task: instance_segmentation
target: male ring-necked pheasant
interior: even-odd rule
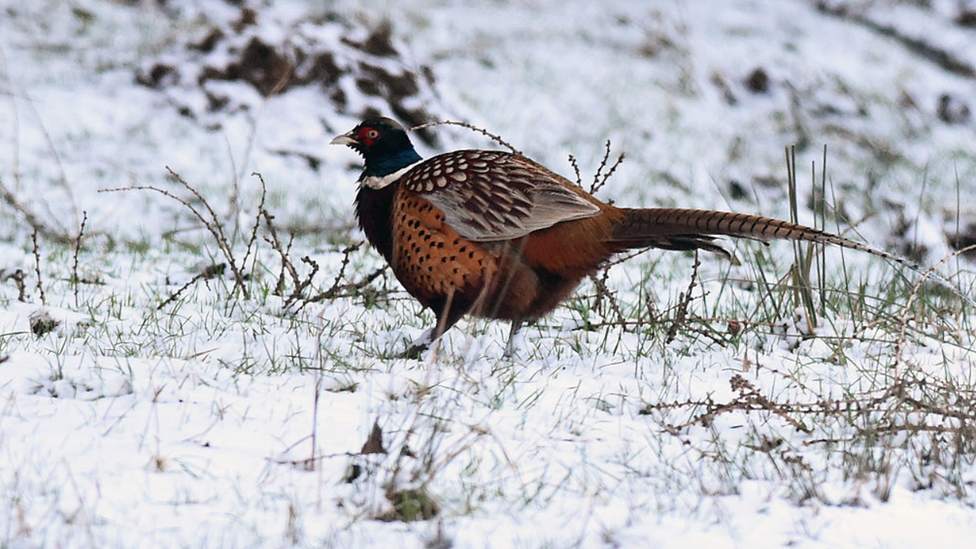
[[[570,181],[523,156],[495,150],[458,150],[423,160],[415,150],[402,126],[390,118],[370,118],[330,142],[349,146],[363,156],[365,164],[356,201],[358,221],[370,243],[383,255],[406,290],[437,316],[437,323],[408,349],[407,356],[416,356],[466,314],[520,322],[545,316],[572,293],[583,278],[594,273],[610,257],[625,250],[651,247],[672,250],[702,249],[729,255],[712,240],[718,235],[763,240],[780,239],[821,242],[864,251],[901,262],[896,257],[824,231],[766,217],[718,211],[668,208],[624,209],[601,202]]]

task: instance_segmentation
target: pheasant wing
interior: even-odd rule
[[[444,213],[446,222],[466,239],[483,242],[515,239],[562,222],[594,216],[600,213],[600,208],[574,189],[564,178],[521,156],[499,151],[461,150],[440,155],[423,162],[403,175],[401,182],[402,187],[423,197]]]

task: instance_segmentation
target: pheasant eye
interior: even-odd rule
[[[365,127],[358,130],[355,137],[359,142],[368,146],[372,146],[375,140],[381,136],[381,132],[377,129],[373,127]]]

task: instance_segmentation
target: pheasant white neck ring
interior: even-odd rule
[[[382,189],[397,181],[416,164],[420,162],[420,159],[392,173],[382,176],[367,176],[362,179],[362,184],[372,189],[377,190]]]

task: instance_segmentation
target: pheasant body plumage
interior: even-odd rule
[[[368,240],[383,255],[406,290],[437,316],[437,325],[408,352],[414,356],[466,314],[520,322],[544,316],[571,295],[583,278],[595,273],[608,258],[627,249],[654,247],[672,250],[703,249],[729,255],[712,240],[719,235],[763,240],[780,239],[821,242],[857,249],[897,260],[888,254],[824,231],[770,218],[719,211],[665,208],[633,209],[616,207],[597,200],[577,185],[521,155],[492,150],[460,150],[421,160],[400,125],[388,118],[372,118],[331,142],[349,146],[364,156],[365,164],[357,197],[357,218]]]

